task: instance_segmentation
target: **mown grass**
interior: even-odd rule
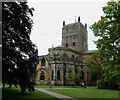
[[[82,100],[82,99],[85,100],[90,100],[88,99],[95,100],[99,100],[97,99],[102,100],[104,99],[107,100],[105,99],[110,100],[118,100],[119,95],[120,93],[116,90],[101,89],[97,89],[96,87],[91,87],[83,88],[79,86],[52,86],[52,88],[48,88],[50,87],[46,85],[37,85],[34,87],[40,88],[44,88],[51,91],[65,95],[75,98]]]
[[[101,100],[105,99],[112,100],[118,100],[118,91],[116,90],[112,90],[102,89],[98,89],[95,87],[79,88],[81,87],[77,88],[79,87],[75,88],[68,88],[70,89],[63,88],[59,89],[61,88],[57,89],[57,88],[48,89],[48,90],[59,93],[65,95],[76,98],[81,99],[79,100],[83,99],[86,100],[84,99],[88,100],[90,99],[99,100],[97,99]]]
[[[119,95],[118,91],[114,90],[100,89],[95,88],[97,87],[92,87],[82,88],[78,86],[52,86],[52,88],[48,88],[50,87],[46,85],[37,85],[34,87],[39,88],[44,88],[51,91],[62,94],[68,96],[79,99],[79,100],[120,100],[120,99],[118,99],[118,93]],[[19,89],[13,88],[11,89],[13,90],[11,90],[7,88],[4,90],[3,91],[3,99],[1,100],[10,100],[8,99],[14,100],[12,99],[17,100],[37,100],[35,99],[42,100],[59,100],[59,99],[49,95],[36,90],[34,90],[36,91],[32,93],[26,92],[25,94],[21,94]]]
[[[37,100],[35,99],[40,100],[49,100],[47,99],[54,100],[58,100],[58,99],[54,97],[39,91],[35,90],[36,91],[29,93],[31,92],[26,92],[23,94],[21,94],[20,89],[15,88],[13,87],[12,89],[4,88],[6,89],[2,90],[2,100],[14,100],[12,99],[17,100]]]
[[[49,88],[49,86],[47,85],[35,85],[35,88]]]
[[[52,88],[77,88],[81,86],[54,86],[53,84]],[[49,85],[35,85],[36,88],[49,88]]]

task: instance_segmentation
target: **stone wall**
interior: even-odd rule
[[[55,48],[50,48],[49,50],[49,54],[40,58],[40,62],[37,68],[38,70],[37,78],[36,80],[42,83],[42,82],[46,83],[50,83],[48,82],[53,81],[54,84],[55,82],[58,86],[58,84],[60,85],[64,85],[65,81],[65,79],[70,70],[74,73],[76,72],[74,71],[81,72],[81,70],[84,74],[84,80],[86,80],[87,74],[87,66],[84,66],[82,62],[82,55],[79,53],[68,48],[61,47],[57,47]],[[44,80],[40,80],[40,74],[43,70],[45,74],[45,78]],[[45,66],[42,66],[41,63],[42,59],[45,59],[46,61],[46,62]],[[60,79],[58,79],[58,70],[60,73]],[[53,74],[52,76],[52,69],[54,73]]]
[[[79,72],[83,72],[84,77],[84,80],[87,80],[88,75],[88,69],[85,60],[85,56],[87,55],[86,51],[88,51],[88,43],[87,28],[87,24],[83,25],[80,21],[80,17],[78,17],[78,22],[77,22],[70,24],[65,25],[65,21],[63,22],[62,35],[62,42],[61,46],[60,46],[53,48],[49,48],[49,53],[47,55],[43,56],[40,57],[40,61],[37,67],[37,72],[36,81],[39,82],[47,84],[48,83],[52,81],[55,84],[64,85],[66,80],[65,78],[68,74],[70,70],[75,73],[76,71]],[[44,77],[40,75],[43,75],[43,73],[44,73]]]
[[[88,50],[88,41],[87,30],[86,23],[84,27],[84,24],[83,26],[81,22],[76,22],[71,24],[65,25],[63,26],[62,31],[62,46],[70,48],[78,52],[83,53],[83,52]]]

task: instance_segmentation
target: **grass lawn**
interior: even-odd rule
[[[82,88],[78,86],[79,87],[67,86],[53,86],[50,90],[49,86],[41,85],[37,85],[34,87],[39,88],[45,88],[51,91],[57,92],[58,93],[63,94],[67,96],[72,96],[70,97],[76,98],[80,100],[119,100],[117,99],[118,97],[118,91],[114,90],[98,89],[96,87],[92,87]],[[35,99],[40,100],[61,100],[59,99],[49,95],[36,90],[35,91],[31,93],[27,92],[25,94],[21,94],[19,89],[17,89],[13,87],[12,90],[7,89],[7,87],[4,91],[3,89],[3,99],[1,100],[7,100],[9,99],[14,100],[12,99],[17,100],[37,100]]]
[[[35,88],[49,88],[49,86],[47,85],[35,85]]]
[[[69,89],[65,88],[60,88],[62,89],[58,88],[60,89],[55,88],[49,89],[48,90],[56,92],[62,94],[76,98],[80,99],[81,100],[81,98],[84,98],[84,100],[88,100],[89,98],[93,99],[94,97],[94,100],[98,100],[99,97],[99,100],[107,99],[108,100],[118,100],[118,91],[116,90],[112,90],[102,89],[98,89],[95,87],[90,87],[84,88],[78,87],[76,88],[67,88]],[[103,99],[100,99],[101,98]]]
[[[77,86],[75,86],[52,86],[52,88],[73,88]],[[49,88],[49,85],[35,85],[36,88]],[[79,86],[78,85],[78,87],[79,87]]]
[[[31,92],[26,92],[23,94],[21,94],[19,89],[15,88],[12,88],[11,90],[7,88],[3,90],[2,93],[2,100],[10,100],[8,99],[14,100],[12,99],[17,100],[37,100],[35,99],[40,100],[49,100],[47,99],[52,100],[60,100],[56,98],[47,94],[41,92],[36,90],[35,91],[30,93]]]

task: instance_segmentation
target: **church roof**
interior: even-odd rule
[[[70,48],[62,46],[58,46],[54,48],[50,48],[53,50],[59,50],[70,51],[75,53],[80,54],[80,53]]]
[[[59,48],[60,46],[60,48],[64,48],[64,46],[60,45],[56,46]]]

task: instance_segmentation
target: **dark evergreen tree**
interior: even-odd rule
[[[11,86],[12,84],[17,85],[15,84],[19,84],[20,88],[21,88],[21,92],[25,92],[26,88],[27,89],[31,92],[33,89],[34,91],[34,79],[36,67],[38,60],[38,51],[36,47],[32,42],[30,39],[30,34],[32,29],[33,21],[31,18],[33,15],[33,8],[29,8],[29,7],[26,2],[3,2],[2,5],[2,46],[3,44],[2,51],[2,73],[3,74],[2,77],[3,86],[4,88],[4,84],[7,83]]]

